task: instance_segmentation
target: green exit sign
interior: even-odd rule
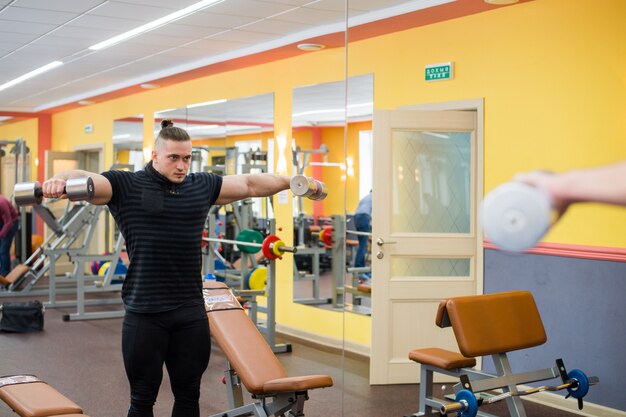
[[[431,81],[448,80],[454,78],[454,66],[453,62],[442,63],[429,65],[426,65],[425,70],[425,81]]]

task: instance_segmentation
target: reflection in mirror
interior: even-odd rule
[[[359,272],[349,271],[355,279],[344,285],[348,268],[353,268],[358,242],[355,235],[346,234],[346,230],[355,228],[352,216],[346,217],[345,213],[355,210],[360,199],[360,178],[358,167],[367,167],[363,176],[363,189],[371,189],[371,153],[368,141],[371,145],[371,122],[373,107],[373,75],[349,77],[346,100],[346,84],[342,81],[302,87],[294,89],[292,118],[293,128],[293,172],[325,181],[333,190],[324,201],[315,202],[303,199],[294,199],[294,239],[299,248],[295,256],[294,279],[294,302],[341,310],[349,304],[352,310],[369,314],[369,301],[365,294],[357,293],[357,286],[365,270]],[[363,152],[359,151],[359,143],[363,144]],[[347,204],[344,208],[344,194]]]
[[[126,118],[114,120],[112,141],[113,147],[113,169],[126,169],[136,171],[142,169],[144,160],[143,155],[143,115],[135,115]]]

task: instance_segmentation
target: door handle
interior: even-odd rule
[[[376,240],[376,244],[380,247],[381,247],[386,244],[395,244],[398,242],[392,241],[385,242],[382,238],[379,238]]]

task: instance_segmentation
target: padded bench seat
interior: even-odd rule
[[[372,292],[372,288],[371,285],[363,284],[358,284],[357,286],[357,290],[364,293],[370,293]]]
[[[8,287],[29,271],[29,267],[23,264],[19,264],[14,267],[6,277],[0,275],[0,284]]]
[[[468,358],[459,353],[439,348],[424,348],[422,349],[416,349],[409,352],[409,359],[422,364],[430,365],[444,369],[449,370],[469,367],[473,367],[477,364],[475,358]]]
[[[80,415],[82,417],[87,417],[82,412],[82,408],[46,383],[32,376],[13,376],[11,377],[0,377],[0,399],[4,402],[21,417],[67,417]],[[19,382],[20,377],[25,382]]]

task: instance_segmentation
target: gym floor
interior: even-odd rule
[[[85,413],[93,417],[125,417],[128,403],[128,387],[122,363],[120,345],[121,319],[63,322],[61,315],[74,312],[70,309],[48,309],[45,314],[45,326],[43,332],[27,334],[14,334],[0,333],[0,375],[21,374],[34,374],[83,407]],[[322,374],[331,375],[335,383],[333,388],[316,390],[309,393],[310,398],[305,407],[306,416],[353,417],[372,417],[403,416],[416,412],[418,408],[418,385],[370,386],[368,382],[368,364],[365,360],[342,355],[337,352],[323,351],[291,340],[293,352],[277,355],[289,375]],[[203,378],[200,408],[203,417],[227,410],[226,392],[221,382],[226,359],[214,342],[209,367]],[[173,399],[170,388],[166,372],[155,409],[155,416],[170,416]],[[525,401],[528,417],[566,417],[572,414]],[[485,411],[500,416],[509,416],[504,402],[484,407]],[[0,417],[16,416],[5,404],[0,402]],[[245,400],[250,398],[246,393]]]

